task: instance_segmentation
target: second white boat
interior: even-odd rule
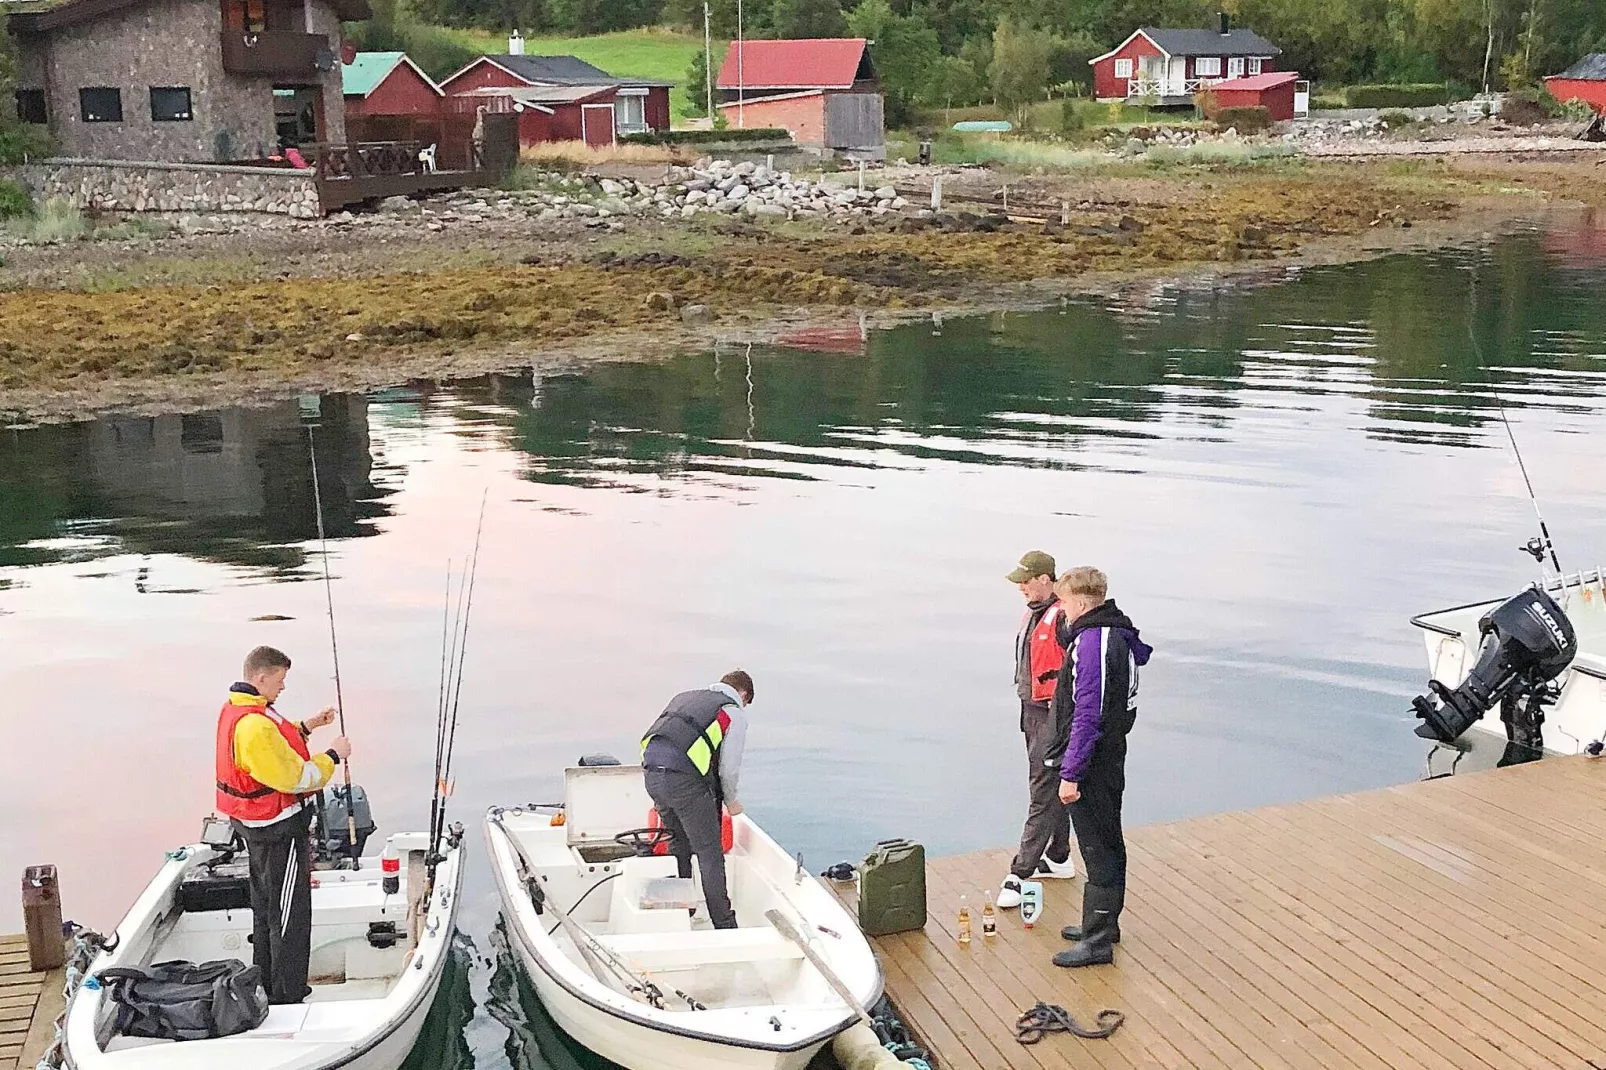
[[[834,990],[825,973],[833,973],[862,1008],[875,1005],[884,982],[875,956],[854,920],[833,895],[744,814],[733,819],[733,845],[726,858],[730,892],[740,927],[715,931],[678,882],[673,857],[637,855],[630,845],[632,832],[646,825],[651,804],[639,765],[569,768],[561,824],[554,814],[496,807],[485,820],[486,840],[511,942],[543,1003],[561,1027],[593,1052],[633,1070],[801,1070],[824,1044],[855,1023],[860,1013]],[[807,952],[770,922],[769,912],[804,935]]]

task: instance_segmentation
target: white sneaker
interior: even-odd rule
[[[1046,857],[1040,859],[1033,876],[1040,879],[1068,879],[1076,877],[1076,868],[1073,856],[1068,855],[1064,862],[1056,863]]]
[[[1021,889],[1021,879],[1011,874],[1003,880],[996,901],[996,906],[1000,909],[1011,909],[1018,908],[1022,902]]]

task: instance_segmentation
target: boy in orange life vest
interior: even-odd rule
[[[283,693],[291,659],[274,648],[263,646],[249,652],[242,670],[243,680],[233,685],[219,715],[216,750],[216,805],[244,839],[248,852],[251,907],[253,915],[253,956],[272,1004],[299,1004],[310,992],[307,982],[310,955],[311,905],[310,811],[302,799],[325,788],[339,762],[350,756],[350,742],[341,735],[322,753],[311,755],[307,740],[313,730],[333,723],[337,712],[331,707],[301,723],[286,721],[271,705]]]
[[[1024,736],[1029,766],[1029,807],[1017,855],[1000,888],[996,905],[1006,909],[1020,906],[1023,880],[1073,877],[1076,869],[1070,857],[1070,822],[1068,808],[1058,798],[1059,779],[1050,750],[1055,738],[1055,721],[1049,711],[1064,658],[1064,610],[1054,592],[1055,564],[1053,557],[1041,551],[1030,551],[1005,578],[1018,587],[1028,606],[1016,638],[1016,689],[1020,704],[1020,726]]]

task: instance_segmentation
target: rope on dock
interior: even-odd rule
[[[1035,1044],[1051,1033],[1068,1033],[1083,1039],[1104,1039],[1112,1035],[1124,1022],[1124,1012],[1112,1009],[1099,1010],[1096,1016],[1097,1027],[1091,1028],[1082,1025],[1063,1007],[1039,1001],[1035,1006],[1020,1015],[1016,1023],[1016,1040],[1023,1045]]]
[[[68,1009],[75,994],[88,975],[89,968],[101,951],[115,947],[115,943],[99,933],[69,922],[73,942],[65,966],[65,980],[63,991],[65,1006],[54,1024],[54,1040],[35,1065],[34,1070],[59,1070],[64,1064],[65,1023]]]

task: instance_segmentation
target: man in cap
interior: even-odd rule
[[[1005,579],[1017,586],[1027,605],[1015,642],[1015,686],[1020,705],[1020,723],[1028,758],[1030,802],[1019,848],[997,898],[999,908],[1019,907],[1023,880],[1074,877],[1075,867],[1070,855],[1070,823],[1067,807],[1059,799],[1059,776],[1052,752],[1056,726],[1049,710],[1064,661],[1065,644],[1062,639],[1063,610],[1054,592],[1055,564],[1053,556],[1036,549],[1025,554]]]

